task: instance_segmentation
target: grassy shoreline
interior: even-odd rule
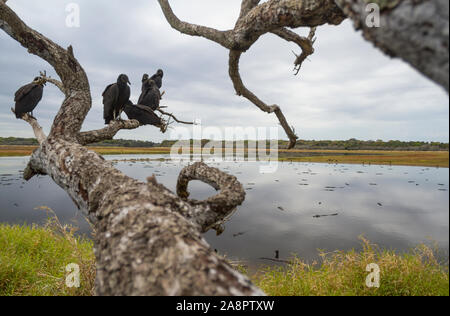
[[[396,165],[411,166],[438,167],[449,168],[449,151],[386,151],[364,150],[279,150],[279,161],[307,162],[316,163],[374,164],[375,165]],[[157,155],[170,154],[170,147],[140,148],[118,147],[89,147],[93,150],[102,155]],[[28,156],[38,147],[34,146],[20,146],[9,145],[5,146],[0,146],[0,157],[9,157]]]
[[[448,267],[441,266],[435,258],[433,250],[429,246],[419,245],[408,253],[402,254],[380,249],[362,238],[364,250],[360,252],[352,251],[339,251],[328,254],[321,254],[322,262],[310,265],[294,258],[291,264],[281,267],[267,267],[259,269],[255,274],[250,276],[254,283],[262,289],[270,296],[449,296],[449,276]],[[29,226],[13,226],[0,224],[0,296],[90,296],[93,292],[95,276],[95,261],[92,241],[75,237],[73,227],[60,225],[55,216],[45,227]],[[80,266],[81,278],[80,288],[69,288],[65,286],[65,266],[73,262]],[[370,263],[377,263],[381,270],[379,288],[369,288],[364,284],[368,274],[365,267]],[[242,267],[235,268],[245,273]]]

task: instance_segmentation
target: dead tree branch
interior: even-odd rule
[[[63,94],[67,94],[66,93],[63,83],[60,81],[47,76],[46,71],[42,71],[44,72],[40,72],[40,77],[46,81],[44,82],[49,82],[56,86]]]
[[[36,119],[27,113],[23,115],[21,119],[30,124],[32,128],[36,138],[39,144],[41,144],[45,141],[47,137],[44,132],[42,128],[39,124]],[[14,108],[11,108],[11,110],[15,115],[15,111]]]
[[[239,205],[241,205],[245,198],[245,191],[241,183],[233,176],[220,171],[218,169],[209,167],[205,164],[199,162],[185,168],[180,173],[177,184],[177,193],[179,197],[193,205],[195,213],[185,214],[185,217],[191,217],[196,218],[197,223],[202,227],[202,232],[206,232],[219,223]],[[189,182],[194,180],[199,180],[210,185],[220,192],[220,193],[204,201],[188,200],[189,194],[187,190]],[[198,208],[209,210],[206,212],[202,211],[198,213]]]
[[[275,105],[269,106],[262,101],[254,94],[246,88],[241,78],[239,71],[239,61],[242,54],[240,51],[231,50],[229,60],[229,74],[235,88],[237,95],[245,97],[263,111],[267,113],[275,113],[279,120],[280,124],[286,133],[289,138],[290,142],[288,148],[290,149],[294,147],[298,138],[298,137],[293,130],[288,124],[286,119],[279,106]]]
[[[156,110],[159,112],[163,115],[170,117],[176,121],[178,123],[188,125],[194,125],[194,122],[190,122],[184,121],[178,119],[171,113],[165,112],[161,107]]]
[[[345,18],[342,12],[332,0],[270,0],[261,4],[259,0],[242,0],[240,14],[233,30],[221,31],[180,21],[172,10],[168,0],[158,0],[166,19],[173,28],[185,34],[203,37],[218,43],[224,47],[230,50],[229,67],[229,74],[237,94],[246,98],[264,112],[269,113],[275,113],[290,141],[289,148],[293,148],[298,138],[293,129],[288,123],[279,105],[269,106],[248,89],[244,85],[239,72],[239,62],[241,55],[245,52],[264,34],[271,32],[285,40],[294,42],[299,45],[302,50],[301,55],[297,56],[294,64],[297,75],[304,60],[314,52],[313,46],[314,42],[315,27],[324,24],[340,24]],[[311,27],[311,32],[307,38],[300,36],[284,27]]]
[[[232,47],[232,42],[230,39],[231,31],[221,31],[211,28],[193,24],[182,21],[175,15],[170,5],[168,0],[159,0],[160,5],[162,9],[166,19],[172,27],[182,33],[193,36],[199,36],[204,37],[217,43],[227,48]]]
[[[93,131],[79,133],[77,139],[78,143],[84,146],[90,144],[97,143],[102,141],[109,140],[113,139],[116,134],[121,130],[131,130],[140,127],[140,123],[136,120],[125,120],[127,121],[119,120],[111,122],[107,127],[102,129]]]
[[[295,75],[298,75],[299,72],[303,63],[308,57],[314,53],[314,49],[313,46],[315,42],[315,34],[317,27],[312,27],[308,36],[309,37],[303,37],[294,32],[289,30],[285,28],[276,30],[271,32],[288,41],[296,43],[301,48],[302,52],[299,56],[295,52],[296,59],[294,63],[294,67]]]

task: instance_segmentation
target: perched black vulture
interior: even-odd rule
[[[159,127],[163,126],[162,125],[162,121],[149,107],[141,105],[135,105],[130,101],[128,101],[128,102],[125,106],[124,110],[129,119],[134,119],[139,121],[141,125],[153,125]]]
[[[29,113],[33,116],[33,111],[41,100],[43,95],[43,88],[45,84],[45,80],[37,76],[33,81],[33,82],[22,87],[15,93],[15,114],[18,119],[22,118],[24,114]]]
[[[142,80],[142,84],[141,93],[142,93],[146,90],[148,86],[148,82],[149,76],[148,74],[144,74]]]
[[[103,97],[104,110],[104,114],[105,124],[109,124],[112,120],[119,119],[125,105],[129,100],[131,92],[129,86],[130,82],[127,75],[122,74],[117,78],[117,83],[107,86],[105,90],[102,95]]]
[[[150,79],[154,81],[155,81],[156,85],[157,85],[158,89],[161,89],[162,85],[162,79],[164,75],[163,70],[159,69]]]
[[[142,93],[139,99],[138,104],[147,106],[151,108],[154,111],[159,107],[161,96],[160,92],[156,84],[153,80],[149,79],[146,84],[147,86],[146,90]]]

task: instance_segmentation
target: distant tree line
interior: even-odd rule
[[[102,147],[125,147],[144,148],[159,147],[159,144],[150,141],[146,141],[130,140],[116,139],[118,140],[109,140],[103,141],[99,143],[95,143],[89,146],[97,147],[95,146]]]
[[[320,150],[389,150],[412,151],[449,151],[449,143],[433,142],[409,141],[389,140],[391,141],[375,140],[362,141],[353,138],[348,140],[298,140],[295,149]],[[170,140],[165,140],[160,143],[145,141],[117,139],[118,140],[108,140],[91,145],[97,147],[136,147],[141,148],[164,147],[171,147],[178,141]],[[12,137],[4,138],[0,137],[0,145],[38,145],[37,139],[32,138],[18,138]],[[244,141],[237,143],[233,143],[234,147],[241,147],[248,148],[251,141]],[[219,141],[214,143],[216,147],[220,147],[231,146],[230,142]],[[288,146],[289,141],[279,140],[279,147],[284,148]],[[201,141],[202,147],[211,142],[203,138]],[[189,140],[185,140],[192,145],[199,141]]]
[[[409,141],[390,140],[390,141],[377,140],[375,141],[371,140],[365,141],[354,139],[346,140],[298,140],[294,149],[321,150],[383,150],[387,151],[391,150],[408,151],[449,151],[449,143],[433,142]],[[171,147],[178,141],[166,140],[155,146],[158,147]],[[250,143],[256,143],[253,141],[241,141],[239,144],[233,143],[233,147],[241,147],[248,148]],[[214,146],[219,147],[231,147],[231,143],[223,141],[216,141]],[[279,148],[287,148],[289,141],[280,140],[278,143]],[[202,147],[210,143],[210,140],[205,139],[201,140]],[[195,141],[191,140],[186,142],[192,145]],[[266,147],[270,148],[270,142],[267,142]],[[256,146],[252,144],[252,149]]]
[[[33,145],[39,145],[37,140],[33,138],[18,138],[12,137],[4,138],[0,137],[0,145],[20,145],[24,146]]]
[[[299,140],[294,148],[299,149],[312,149],[335,150],[389,150],[412,151],[449,151],[449,143],[433,142],[409,141],[390,140],[388,141],[378,140],[374,141],[374,140],[363,141],[352,138],[348,140],[339,140],[335,141],[327,140],[322,140],[318,141],[314,140]]]

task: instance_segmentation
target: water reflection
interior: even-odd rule
[[[359,248],[358,236],[363,234],[370,240],[384,247],[405,250],[428,239],[436,240],[442,249],[448,252],[449,228],[449,198],[448,194],[449,176],[448,169],[416,167],[353,165],[338,165],[303,163],[280,163],[276,174],[260,174],[258,163],[238,163],[212,164],[233,174],[243,183],[247,193],[246,200],[226,226],[225,232],[220,236],[211,231],[205,236],[212,247],[232,258],[243,260],[252,263],[267,263],[258,258],[273,258],[277,252],[282,260],[294,253],[308,261],[317,258],[317,249],[328,251]],[[20,170],[24,169],[28,158],[0,158],[0,222],[17,223],[44,223],[46,215],[34,208],[43,205],[53,208],[63,222],[76,221],[81,233],[89,234],[90,228],[65,192],[57,186],[47,177],[37,177],[28,182],[22,181]],[[166,161],[115,161],[116,167],[128,175],[142,181],[154,173],[160,182],[175,192],[177,175],[186,163]],[[203,199],[215,193],[214,189],[202,183],[195,181],[190,184],[191,197],[198,199]],[[155,159],[164,157],[146,156],[117,156],[106,158],[114,160],[148,158]]]

